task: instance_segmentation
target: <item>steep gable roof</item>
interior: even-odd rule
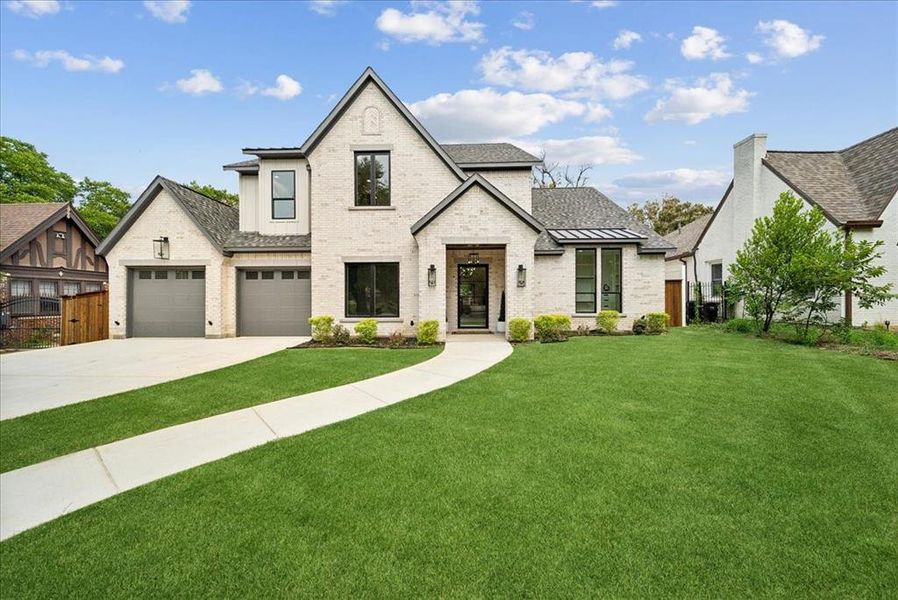
[[[874,137],[839,151],[768,151],[763,162],[770,170],[809,201],[820,207],[831,221],[838,225],[877,221],[898,189],[898,128],[894,128]]]
[[[371,84],[377,86],[381,91],[411,126],[426,142],[461,182],[465,179],[465,174],[409,110],[371,67],[367,67],[362,74],[298,150],[307,157],[336,122],[346,111],[359,94],[364,90],[366,85]]]
[[[4,258],[13,252],[19,243],[29,241],[39,235],[62,218],[70,218],[80,230],[95,247],[100,242],[96,235],[80,216],[75,208],[69,202],[57,203],[0,203],[0,256]]]
[[[184,210],[192,221],[219,252],[226,253],[225,244],[231,232],[239,227],[239,214],[238,209],[192,190],[173,181],[157,175],[110,234],[97,249],[97,253],[104,255],[108,253],[155,198],[162,189],[166,190]]]
[[[411,233],[415,235],[467,192],[472,186],[478,186],[535,231],[542,232],[544,228],[538,221],[479,174],[474,173],[466,180],[416,222],[411,227]]]
[[[667,252],[667,259],[670,260],[690,255],[694,252],[700,238],[705,228],[711,220],[713,213],[709,213],[700,217],[672,232],[665,235],[665,239],[674,245],[675,249]]]
[[[449,155],[456,164],[465,169],[478,168],[498,168],[519,167],[528,168],[541,163],[541,160],[518,147],[509,143],[472,143],[468,144],[443,144],[442,147]]]

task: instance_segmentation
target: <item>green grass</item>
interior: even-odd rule
[[[467,381],[345,422],[274,443],[141,487],[15,537],[0,545],[0,587],[9,598],[94,597],[320,597],[542,597],[890,597],[898,585],[898,364],[704,329],[684,329],[662,336],[572,338],[568,343],[519,346],[508,360]]]
[[[818,325],[809,326],[806,338],[793,323],[773,322],[766,336],[775,339],[791,343],[800,343],[808,345],[842,345],[868,351],[877,350],[898,351],[898,332],[886,330],[884,326],[880,325],[871,327],[842,327],[831,325],[825,327]],[[754,334],[758,331],[756,322],[751,319],[742,318],[729,320],[721,324],[711,324],[710,327],[717,327],[729,332]]]
[[[433,348],[400,350],[364,349],[319,349],[285,350],[240,364],[169,382],[0,422],[0,473],[69,453],[162,428],[262,403],[341,385],[396,370],[435,356],[441,349]]]

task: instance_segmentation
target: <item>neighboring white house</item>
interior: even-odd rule
[[[532,189],[531,170],[540,160],[509,143],[439,145],[372,69],[367,69],[301,147],[243,149],[255,159],[224,166],[239,177],[239,208],[231,207],[157,176],[98,250],[107,257],[110,273],[110,330],[113,337],[186,335],[207,336],[306,334],[310,315],[330,315],[347,326],[369,316],[377,319],[381,335],[398,329],[410,334],[419,320],[438,319],[442,333],[463,329],[500,332],[508,319],[552,312],[570,314],[577,323],[594,324],[595,312],[609,307],[623,312],[622,327],[645,313],[664,309],[664,253],[672,246],[594,188]]]
[[[898,175],[898,127],[839,151],[768,151],[766,134],[754,134],[734,145],[734,178],[714,212],[703,226],[684,227],[681,234],[667,236],[678,248],[667,255],[667,279],[684,279],[684,288],[695,282],[719,282],[726,279],[737,250],[743,246],[756,219],[771,214],[774,203],[782,192],[791,191],[810,205],[819,207],[826,217],[829,230],[851,235],[858,240],[883,241],[882,262],[887,271],[881,281],[894,283],[898,292]],[[898,299],[879,306],[862,310],[849,295],[841,300],[838,315],[856,325],[889,322],[898,325]]]

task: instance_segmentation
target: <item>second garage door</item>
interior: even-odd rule
[[[130,270],[130,318],[131,328],[130,335],[136,337],[203,337],[205,333],[205,270],[194,268],[176,268],[151,270],[147,269]]]
[[[311,283],[309,270],[255,269],[238,270],[238,335],[251,336],[310,335],[310,327],[308,320],[311,315]]]

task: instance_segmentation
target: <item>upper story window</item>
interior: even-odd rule
[[[390,152],[355,152],[355,206],[390,206]]]
[[[295,202],[295,171],[272,171],[272,219],[296,219]]]

